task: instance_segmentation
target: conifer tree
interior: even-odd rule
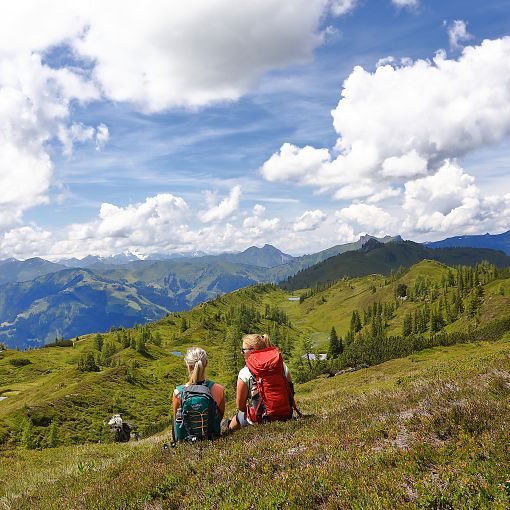
[[[146,353],[146,344],[145,339],[143,335],[140,335],[135,344],[136,346],[136,351],[142,354]]]
[[[341,339],[338,338],[335,328],[333,326],[330,333],[329,339],[328,358],[331,359],[337,358],[343,351],[343,347]]]
[[[128,333],[124,330],[122,334],[122,344],[124,348],[129,348],[130,346],[130,338]]]
[[[34,438],[32,422],[30,418],[27,418],[23,426],[21,441],[22,446],[27,449],[34,449],[36,446]]]
[[[244,364],[241,352],[241,340],[242,334],[238,324],[233,324],[227,329],[226,338],[226,355],[225,359],[226,363],[226,368],[229,374],[229,382],[230,380],[229,388],[235,392],[238,373]]]
[[[94,349],[101,351],[102,349],[104,340],[102,335],[98,333],[98,334],[95,335],[94,340]]]
[[[403,323],[403,336],[406,337],[412,334],[413,328],[413,323],[411,311],[404,316]]]
[[[162,343],[162,339],[161,335],[159,331],[156,331],[156,332],[152,340],[155,345],[161,347]]]
[[[49,428],[47,444],[48,447],[51,448],[57,447],[59,445],[58,428],[58,427],[55,421],[53,420]]]
[[[353,342],[354,338],[354,334],[352,330],[348,330],[345,337],[345,345],[347,346],[351,344]]]
[[[361,330],[362,329],[362,325],[360,316],[358,310],[353,310],[351,318],[350,329],[355,333]]]
[[[107,341],[103,343],[103,344],[101,352],[101,357],[102,365],[106,366],[110,366],[111,361],[111,357],[117,352],[116,344],[112,341]]]
[[[312,370],[313,366],[309,355],[312,353],[313,345],[312,341],[310,337],[305,337],[303,338],[302,347],[302,351],[307,361],[310,370]]]
[[[97,363],[93,352],[88,351],[82,354],[78,362],[78,369],[82,372],[92,372],[99,371],[100,369]]]

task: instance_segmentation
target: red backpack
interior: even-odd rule
[[[295,407],[293,396],[287,379],[284,372],[283,358],[279,350],[275,347],[268,347],[264,349],[253,351],[246,360],[246,365],[255,378],[258,392],[260,397],[255,409],[251,408],[248,409],[248,416],[253,422],[274,421],[283,421],[291,418]]]

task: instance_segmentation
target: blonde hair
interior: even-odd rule
[[[204,349],[197,347],[193,347],[188,349],[184,358],[189,372],[190,377],[188,383],[190,385],[195,384],[204,380],[205,380],[205,369],[207,365],[208,359],[207,353]]]
[[[271,345],[269,335],[265,334],[262,335],[258,334],[247,334],[242,337],[242,344],[248,348],[255,350],[263,349]]]

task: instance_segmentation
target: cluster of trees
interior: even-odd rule
[[[464,313],[471,318],[477,316],[483,303],[484,291],[483,285],[495,280],[499,275],[500,271],[493,265],[485,261],[473,267],[458,266],[454,273],[450,268],[447,274],[443,276],[440,284],[420,275],[416,279],[412,288],[408,289],[405,295],[412,301],[423,301],[424,305],[409,312],[404,316],[402,333],[404,337],[424,333],[428,331],[433,334],[442,330],[446,325],[455,321]]]
[[[247,305],[243,303],[238,307],[234,306],[230,306],[224,317],[225,324],[229,327],[235,325],[242,331],[246,333],[253,330],[253,326],[262,320],[262,313],[252,305]]]
[[[32,421],[28,416],[23,423],[21,429],[21,437],[19,437],[19,442],[24,449],[34,449],[43,446],[47,448],[54,448],[60,445],[60,441],[58,427],[56,421],[52,421],[47,430],[46,436],[40,437],[35,435]]]
[[[289,327],[292,327],[290,320],[287,314],[283,310],[278,307],[274,306],[274,307],[266,303],[265,310],[265,315],[264,313],[265,318],[269,320],[277,323],[281,325],[285,325]]]
[[[342,338],[338,336],[334,326],[333,326],[330,333],[329,340],[328,355],[328,359],[335,359],[339,357],[343,352],[344,348]]]
[[[162,342],[161,334],[157,331],[153,334],[148,325],[135,325],[134,332],[121,328],[116,331],[115,339],[105,337],[99,333],[95,335],[93,342],[93,351],[87,351],[82,354],[78,362],[78,369],[83,372],[96,372],[101,370],[101,368],[122,364],[122,361],[115,356],[120,350],[128,348],[135,350],[141,354],[146,354],[147,350],[147,342],[161,347]]]
[[[476,328],[469,332],[457,332],[447,333],[443,331],[427,336],[420,334],[406,337],[400,336],[390,336],[374,337],[364,334],[356,338],[356,341],[346,346],[337,366],[341,368],[349,366],[357,366],[362,364],[373,365],[392,359],[406,356],[424,349],[439,346],[447,346],[460,343],[497,340],[510,330],[510,316],[489,323],[482,327]]]
[[[349,329],[343,338],[337,334],[333,327],[330,334],[327,360],[309,360],[304,363],[298,359],[297,365],[299,377],[303,382],[322,373],[362,364],[375,364],[391,358],[403,356],[421,349],[437,345],[446,345],[462,341],[469,341],[471,333],[446,334],[443,329],[446,325],[455,321],[463,314],[472,318],[478,314],[484,297],[483,286],[504,275],[496,266],[487,262],[482,262],[473,267],[459,266],[443,274],[440,283],[425,276],[419,275],[411,286],[399,283],[395,289],[395,300],[388,302],[375,301],[362,311],[353,309]],[[419,304],[403,316],[402,335],[388,337],[386,330],[390,320],[395,317],[395,313],[402,303],[403,299]],[[500,335],[501,324],[495,328]],[[499,292],[504,293],[502,286]]]
[[[59,337],[56,337],[54,342],[49,343],[43,346],[44,347],[72,347],[75,345],[74,344],[73,340],[66,340],[62,337],[58,338]],[[80,340],[77,336],[76,341]]]
[[[396,308],[398,307],[398,302],[385,302],[375,301],[367,308],[362,310],[362,314],[357,310],[353,310],[351,317],[350,326],[345,338],[345,344],[351,343],[357,335],[361,332],[364,327],[369,327],[371,336],[380,336],[384,334],[384,328],[386,328],[390,319],[394,317]]]
[[[304,382],[323,374],[333,375],[336,371],[351,367],[369,366],[381,363],[391,359],[404,357],[424,349],[440,346],[448,346],[461,343],[498,340],[505,334],[510,331],[510,316],[490,322],[482,327],[476,328],[468,332],[457,332],[447,333],[443,331],[426,336],[421,334],[406,336],[372,336],[369,332],[361,331],[352,342],[344,345],[343,351],[338,357],[325,360],[307,360],[299,359],[296,363],[296,382]]]

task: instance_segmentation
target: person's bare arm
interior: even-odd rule
[[[239,411],[246,412],[246,405],[248,397],[248,386],[241,379],[237,379],[236,396],[236,406]]]
[[[220,402],[217,407],[218,407],[218,411],[220,419],[223,417],[225,410],[225,394],[223,389],[223,391],[222,398]]]
[[[180,399],[174,393],[173,396],[172,404],[173,412],[173,418],[174,422],[177,415],[177,411],[179,407],[180,403]]]

